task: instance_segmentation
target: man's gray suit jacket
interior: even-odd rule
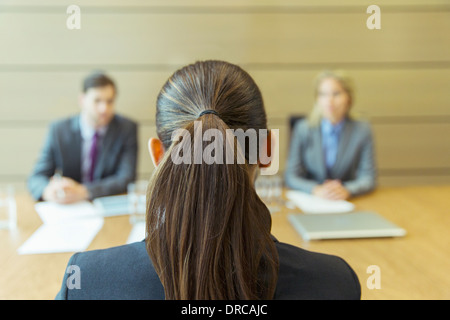
[[[128,183],[134,181],[136,177],[137,155],[138,150],[137,137],[137,124],[133,121],[119,115],[115,115],[109,125],[105,135],[102,139],[101,150],[94,172],[94,181],[85,184],[92,198],[126,192]],[[79,114],[66,119],[60,120],[52,123],[43,147],[32,172],[27,182],[29,191],[35,200],[42,200],[42,194],[50,179],[54,174],[56,169],[62,170],[62,175],[73,179],[78,182],[82,182],[81,163],[81,156],[82,140],[80,128]]]

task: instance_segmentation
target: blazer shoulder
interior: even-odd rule
[[[311,135],[315,128],[311,126],[307,118],[305,118],[296,122],[293,128],[292,129],[292,137],[300,138],[301,140],[299,141],[302,141],[307,137]]]
[[[74,253],[70,258],[66,268],[64,271],[64,274],[61,287],[55,298],[55,300],[68,300],[69,296],[68,298],[69,290],[70,290],[68,281],[70,281],[69,278],[70,277],[72,272],[73,266],[77,266],[76,261],[78,253]]]
[[[150,258],[147,253],[144,241],[105,249],[88,251],[76,254],[70,259],[69,264],[75,265],[80,273],[80,285],[78,289],[66,290],[65,298],[70,299],[164,299],[164,290],[154,268]]]
[[[358,132],[371,133],[372,129],[371,123],[369,121],[365,120],[352,120],[351,123],[352,123],[354,127]]]
[[[280,266],[276,298],[281,299],[345,299],[359,300],[361,296],[361,290],[359,280],[356,274],[346,261],[339,257],[332,255],[314,252],[310,251],[284,243],[276,243],[279,254]]]
[[[307,131],[311,129],[311,127],[309,123],[307,118],[303,118],[303,119],[298,120],[295,124],[293,128],[293,131],[296,132],[303,132]]]
[[[79,115],[72,115],[72,116],[64,118],[57,119],[50,122],[50,128],[52,129],[61,130],[59,129],[68,130],[66,129],[72,127],[76,124],[78,124],[79,119]]]
[[[372,127],[370,123],[371,122],[369,122],[365,120],[356,120],[350,119],[349,123],[351,135],[350,139],[364,143],[369,141],[373,139]]]
[[[115,114],[114,118],[116,122],[120,125],[124,127],[129,127],[136,128],[137,126],[137,122],[125,116],[119,114]]]
[[[138,130],[138,125],[135,121],[121,115],[117,114],[116,114],[113,119],[110,125],[111,129],[109,131],[116,135],[120,134],[121,138],[125,139],[126,138],[131,138],[134,140],[138,139],[137,138]]]

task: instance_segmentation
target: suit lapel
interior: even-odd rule
[[[98,157],[94,171],[94,179],[96,180],[101,178],[106,168],[108,159],[108,155],[112,155],[110,151],[118,137],[117,136],[119,131],[118,128],[118,124],[115,116],[110,123],[106,132],[102,139],[101,147],[101,151]]]
[[[332,176],[334,177],[338,176],[342,176],[344,168],[343,165],[347,163],[352,159],[346,159],[350,156],[347,151],[348,149],[348,144],[351,138],[353,124],[352,120],[348,119],[345,122],[339,141],[337,154],[336,161],[334,165],[331,169]]]
[[[70,164],[71,175],[75,181],[81,181],[81,142],[81,138],[80,121],[79,116],[73,116],[71,123],[71,130],[72,132],[71,136],[71,140],[68,146],[70,148],[71,166]]]
[[[320,125],[317,126],[312,129],[312,141],[313,157],[315,162],[318,169],[318,174],[320,179],[323,181],[327,178],[327,175],[325,162],[322,144],[322,139]]]

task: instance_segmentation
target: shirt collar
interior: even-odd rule
[[[97,131],[100,137],[104,136],[109,126],[105,126],[101,127],[96,130],[87,123],[87,122],[81,114],[79,118],[80,120],[80,129],[81,135],[84,140],[88,140],[92,139],[96,131]]]
[[[323,133],[328,134],[337,133],[335,134],[340,134],[345,123],[345,118],[336,124],[333,124],[328,120],[324,118],[322,118],[321,121],[321,129]]]

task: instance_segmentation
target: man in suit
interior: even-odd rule
[[[81,113],[52,123],[41,153],[38,158],[32,173],[28,180],[28,187],[34,199],[64,203],[70,203],[118,193],[126,192],[127,184],[135,180],[137,157],[137,124],[133,121],[114,113],[114,106],[117,90],[114,81],[103,73],[94,72],[83,81],[83,91],[80,97]]]

